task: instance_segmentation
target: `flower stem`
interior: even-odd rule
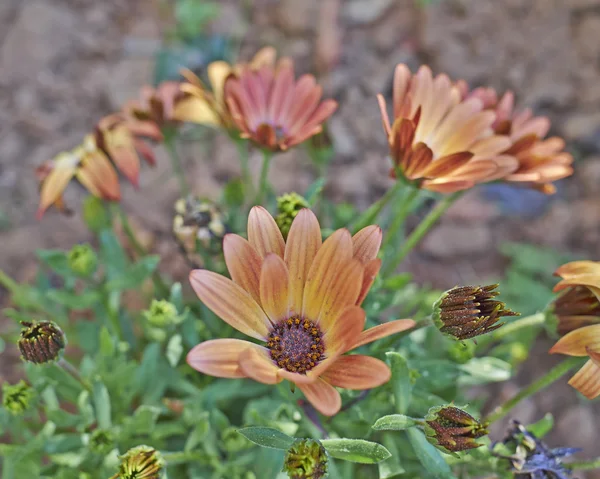
[[[181,194],[185,196],[185,195],[189,194],[189,187],[186,180],[184,171],[182,166],[182,162],[176,147],[176,131],[173,129],[164,130],[164,142],[171,161],[173,171],[177,178],[179,183]]]
[[[461,191],[449,195],[437,203],[437,204],[410,235],[396,254],[383,270],[382,276],[388,276],[393,273],[402,261],[407,255],[425,235],[431,228],[457,199],[464,193]]]
[[[589,470],[600,469],[600,457],[592,460],[586,461],[578,461],[569,463],[563,465],[570,470]]]
[[[579,357],[569,357],[553,368],[547,373],[500,406],[495,409],[491,414],[486,417],[485,421],[492,423],[502,418],[506,415],[517,405],[523,400],[533,395],[552,384],[573,369],[581,365],[583,359]]]
[[[64,370],[78,381],[86,390],[91,392],[92,389],[90,384],[82,378],[78,370],[68,361],[63,357],[58,360],[57,364]]]
[[[268,174],[273,153],[267,149],[263,149],[263,159],[261,171],[260,176],[260,180],[259,187],[255,202],[255,205],[260,205],[264,200],[266,196],[269,187],[268,180]]]
[[[387,190],[385,194],[358,217],[351,228],[354,233],[367,226],[373,224],[384,208],[388,203],[404,185],[402,182],[396,182],[393,187]]]
[[[404,197],[401,204],[388,229],[386,237],[381,248],[384,252],[387,247],[398,235],[398,233],[404,224],[408,215],[409,215],[412,210],[416,200],[419,195],[420,190],[416,188],[411,188],[406,197]]]
[[[242,171],[242,180],[246,188],[245,194],[249,196],[253,195],[254,187],[249,167],[248,154],[248,143],[242,139],[238,138],[234,140],[237,147]]]
[[[10,277],[2,270],[0,268],[0,286],[2,286],[8,290],[11,294],[14,294],[16,290],[17,290],[19,285]]]
[[[206,453],[199,451],[186,451],[182,452],[166,452],[160,454],[169,466],[190,462],[194,462],[201,461],[208,459]]]

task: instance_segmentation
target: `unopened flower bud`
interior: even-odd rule
[[[482,445],[474,440],[488,434],[486,427],[470,415],[461,409],[453,406],[438,406],[430,409],[425,419],[426,424],[424,428],[428,440],[439,449],[447,453],[453,453],[476,448]]]
[[[319,441],[311,439],[297,439],[286,453],[283,471],[287,473],[290,479],[320,479],[327,476],[328,466],[328,457],[326,451]]]
[[[130,449],[125,455],[120,456],[121,462],[118,473],[109,479],[159,479],[164,466],[164,461],[158,452],[154,449],[148,446],[143,445]]]
[[[115,440],[113,435],[110,431],[101,429],[96,429],[90,434],[89,441],[89,446],[90,450],[94,452],[99,454],[103,454],[111,450],[115,444]]]
[[[6,382],[2,386],[2,401],[5,409],[15,416],[20,415],[26,411],[31,405],[31,403],[35,396],[35,392],[23,379],[16,384],[12,385]]]
[[[90,245],[86,244],[82,244],[80,245],[75,245],[68,254],[68,260],[69,266],[73,272],[82,277],[88,277],[95,272],[97,265],[97,255]]]
[[[576,286],[567,289],[553,301],[553,312],[556,319],[556,329],[558,334],[562,336],[579,328],[596,324],[600,324],[600,301],[591,289],[586,286]]]
[[[173,304],[166,300],[159,300],[153,299],[149,309],[143,313],[149,323],[153,326],[161,328],[179,324],[184,319],[183,316],[178,315],[177,308]]]
[[[47,321],[39,322],[21,322],[23,328],[21,331],[18,343],[22,358],[26,361],[38,364],[45,363],[58,359],[60,352],[64,349],[66,342],[63,332],[55,323]]]
[[[278,214],[275,219],[278,226],[284,238],[287,238],[292,222],[302,208],[309,208],[309,205],[306,199],[300,195],[294,192],[291,193],[287,193],[277,198],[277,202]]]
[[[473,286],[456,287],[444,293],[433,306],[433,318],[440,331],[459,340],[466,340],[492,331],[501,327],[504,323],[497,324],[501,317],[520,315],[505,307],[504,303],[494,300],[499,293],[494,290],[499,285]]]

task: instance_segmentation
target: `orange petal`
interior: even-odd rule
[[[341,405],[341,398],[339,392],[332,386],[320,379],[310,384],[298,384],[299,389],[303,392],[309,402],[322,414],[328,416],[332,416],[339,412]]]
[[[600,351],[595,351],[589,348],[589,347],[585,349],[587,349],[588,355],[593,362],[598,366],[600,367]]]
[[[575,276],[569,277],[561,281],[554,287],[553,291],[555,292],[560,291],[568,287],[575,286],[586,286],[590,288],[590,289],[595,288],[597,289],[600,288],[600,274],[582,274]]]
[[[381,245],[383,232],[380,227],[376,225],[371,225],[362,229],[353,236],[353,253],[354,257],[363,263],[366,263],[376,258]]]
[[[377,387],[389,381],[391,374],[389,367],[381,360],[369,356],[359,355],[341,356],[333,365],[329,367],[322,377],[333,386],[349,389],[359,390]]]
[[[244,378],[246,376],[239,364],[240,355],[247,350],[252,350],[263,351],[263,347],[247,341],[236,339],[216,339],[203,342],[191,349],[187,356],[187,362],[191,367],[200,372],[213,376],[227,378]]]
[[[86,154],[76,175],[81,184],[93,194],[102,198],[116,201],[120,199],[120,188],[117,174],[110,162],[104,153],[99,150],[95,150]]]
[[[308,273],[305,285],[303,300],[303,311],[302,316],[314,321],[318,318],[329,287],[334,280],[339,277],[340,271],[352,258],[352,241],[350,233],[346,229],[341,229],[336,231],[326,240],[318,251]]]
[[[310,268],[316,255],[322,243],[320,227],[317,218],[311,210],[307,209],[302,209],[295,218],[292,224],[289,232],[285,249],[285,261],[288,267],[290,280],[290,301],[289,308],[292,313],[300,314],[302,311],[302,305],[305,283]]]
[[[396,320],[373,327],[362,332],[358,337],[355,342],[349,346],[347,350],[351,350],[384,337],[410,329],[415,326],[416,322],[411,319],[403,319],[399,320]]]
[[[324,333],[325,348],[327,355],[332,355],[336,352],[344,352],[348,351],[361,335],[364,328],[366,317],[364,310],[358,306],[350,306],[346,308],[332,324],[329,330]]]
[[[593,399],[600,395],[600,367],[591,360],[586,362],[582,368],[569,380],[569,384],[589,399]]]
[[[289,274],[286,266],[283,260],[277,255],[273,253],[269,253],[265,258],[262,267],[260,279],[260,301],[263,309],[270,319],[275,323],[279,320],[288,317],[289,293]]]
[[[576,261],[570,262],[561,266],[556,270],[554,274],[561,277],[565,279],[576,276],[590,274],[596,274],[600,275],[600,262],[588,261]]]
[[[361,305],[368,293],[381,267],[382,262],[381,259],[374,259],[368,262],[365,266],[363,274],[363,280],[361,289],[360,293],[356,302],[357,305]]]
[[[422,174],[425,177],[434,178],[446,176],[468,163],[474,155],[470,152],[465,151],[459,152],[439,158],[434,161],[426,168]]]
[[[282,378],[277,375],[278,368],[269,357],[268,351],[264,348],[248,348],[240,354],[239,361],[239,366],[242,372],[248,377],[264,384],[276,384],[282,381]]]
[[[285,244],[283,237],[275,221],[266,209],[261,206],[254,206],[250,212],[248,220],[248,238],[250,243],[256,250],[260,256],[264,258],[269,253],[274,253],[283,258],[284,254]]]
[[[600,349],[600,325],[591,325],[572,331],[561,338],[559,340],[549,351],[551,354],[558,353],[573,356],[587,356],[588,354],[586,348],[589,348],[595,351]]]
[[[249,293],[229,279],[210,271],[204,270],[195,270],[190,273],[190,282],[194,290],[202,302],[219,317],[237,330],[254,338],[263,339],[268,335],[270,323],[266,315]]]
[[[223,251],[226,264],[231,277],[234,282],[250,293],[250,294],[258,303],[260,300],[260,291],[259,287],[262,261],[259,255],[247,240],[236,234],[226,234],[223,240]]]
[[[52,160],[52,168],[50,172],[42,182],[40,192],[40,202],[36,217],[40,218],[46,209],[59,199],[75,173],[78,161],[71,153],[62,153]]]

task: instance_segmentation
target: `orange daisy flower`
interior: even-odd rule
[[[207,307],[238,331],[263,342],[264,346],[240,339],[219,339],[203,342],[192,349],[187,356],[188,364],[202,373],[225,378],[250,378],[266,384],[276,384],[285,379],[295,383],[317,410],[326,415],[335,415],[341,407],[341,398],[335,387],[355,389],[370,389],[387,382],[391,376],[388,366],[378,359],[362,355],[343,355],[348,351],[378,339],[414,327],[414,320],[400,320],[389,322],[364,331],[365,311],[360,307],[380,267],[381,261],[376,258],[383,234],[378,226],[368,226],[352,237],[346,229],[338,230],[322,243],[319,222],[309,209],[302,209],[293,222],[286,242],[272,217],[264,208],[257,206],[251,210],[248,223],[248,240],[234,234],[225,235],[223,249],[231,280],[208,270],[195,270],[190,273],[191,286]]]
[[[88,191],[94,195],[107,200],[120,200],[120,190],[117,174],[105,153],[99,148],[93,135],[86,135],[83,144],[68,152],[63,152],[40,166],[36,170],[36,174],[40,183],[40,201],[36,216],[40,219],[48,207],[54,205],[62,211],[67,211],[62,195],[71,179],[75,177]]]
[[[396,167],[391,173],[394,178],[397,169],[409,180],[417,183],[419,187],[443,193],[450,193],[470,188],[476,184],[501,178],[516,170],[518,163],[512,156],[500,154],[512,144],[506,136],[494,134],[492,126],[497,117],[493,111],[484,111],[484,103],[478,98],[469,98],[462,101],[460,89],[443,73],[434,78],[429,67],[423,65],[414,76],[406,65],[400,64],[395,69],[393,88],[393,122],[390,122],[384,97],[380,94],[378,99],[385,131],[387,135],[392,159]]]
[[[317,84],[314,75],[305,74],[295,81],[293,62],[287,58],[281,58],[276,65],[273,57],[258,68],[246,65],[242,66],[235,75],[231,75],[226,79],[224,89],[225,100],[233,122],[233,126],[239,130],[241,137],[250,139],[261,147],[274,151],[283,151],[306,140],[322,131],[322,123],[333,114],[337,107],[337,102],[331,99],[322,101],[322,88]]]
[[[562,265],[554,274],[563,278],[554,288],[555,292],[562,291],[561,295],[554,301],[554,313],[558,319],[558,334],[563,335],[582,327],[600,323],[600,262],[586,261],[577,261]]]
[[[459,85],[463,98],[478,98],[483,101],[485,108],[495,111],[497,118],[493,125],[494,130],[497,134],[509,136],[512,145],[501,154],[514,157],[518,162],[518,169],[502,179],[507,181],[527,184],[547,194],[552,194],[557,190],[552,183],[558,180],[572,175],[573,171],[572,165],[573,159],[572,155],[564,151],[565,145],[564,140],[558,137],[545,138],[551,126],[549,118],[541,116],[535,117],[530,109],[525,109],[519,112],[515,111],[514,104],[514,94],[510,91],[506,92],[499,100],[495,90],[488,88],[478,88],[469,93],[467,84],[463,82]]]

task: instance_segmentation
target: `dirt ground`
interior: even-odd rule
[[[471,83],[515,90],[520,103],[552,118],[554,133],[564,136],[576,159],[576,175],[560,184],[558,195],[550,200],[517,192],[518,206],[506,201],[506,192],[482,188],[465,195],[407,261],[406,266],[421,280],[442,288],[500,275],[506,264],[496,248],[505,241],[522,241],[569,251],[582,258],[600,259],[600,0],[507,0],[489,3],[479,0],[439,0],[424,8],[409,0],[220,0],[220,16],[211,26],[212,32],[229,36],[241,45],[241,56],[248,58],[258,47],[269,44],[298,61],[298,70],[317,72],[327,95],[337,98],[341,107],[328,124],[336,154],[327,185],[328,196],[365,207],[389,186],[385,139],[374,94],[390,92],[393,67],[401,61],[415,69],[421,62]],[[0,11],[0,268],[19,278],[28,278],[35,266],[33,253],[37,247],[68,247],[87,238],[78,214],[67,218],[51,211],[40,223],[34,219],[38,198],[33,169],[41,162],[78,143],[98,118],[116,109],[153,78],[154,55],[171,20],[161,0],[1,0]],[[564,382],[523,405],[514,415],[524,422],[536,420],[549,408],[556,414],[557,427],[550,439],[557,445],[583,447],[588,456],[599,452],[595,441],[600,424],[598,403],[582,402]],[[175,277],[187,275],[187,268],[170,245],[159,240],[168,234],[172,204],[178,191],[175,181],[163,181],[169,165],[160,147],[158,168],[143,171],[140,192],[125,187],[124,204],[140,225],[158,236],[155,247]],[[239,173],[235,149],[219,136],[209,148],[182,147],[186,170],[197,191],[207,196],[215,195],[221,182]],[[275,159],[271,178],[281,191],[303,190],[314,179],[314,171],[305,156],[292,151]],[[546,344],[541,346],[517,380],[505,386],[499,394],[508,395],[549,366]],[[72,187],[67,197],[75,207],[82,194]]]

